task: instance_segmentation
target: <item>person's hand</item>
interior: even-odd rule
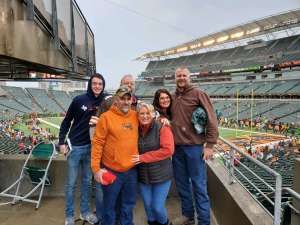
[[[132,162],[136,165],[142,162],[140,160],[140,155],[132,155]]]
[[[213,158],[213,148],[205,147],[204,146],[203,155],[203,160],[209,160]]]
[[[103,173],[107,172],[107,170],[105,169],[101,169],[93,175],[95,176],[94,177],[97,182],[102,184],[103,182],[103,178],[102,180]]]
[[[68,151],[68,149],[66,145],[64,144],[59,146],[60,153],[66,155]]]
[[[166,126],[170,126],[170,121],[166,118],[161,118],[160,121],[163,126],[168,125]]]
[[[98,123],[99,119],[100,118],[96,116],[92,116],[89,122],[89,125],[92,126],[96,125]]]

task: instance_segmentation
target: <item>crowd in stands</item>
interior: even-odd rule
[[[18,153],[23,154],[29,154],[35,145],[42,141],[47,140],[53,140],[57,138],[54,135],[50,133],[50,129],[48,128],[42,128],[38,126],[39,124],[38,120],[34,119],[30,119],[25,122],[28,128],[31,132],[31,134],[27,135],[22,131],[16,128],[17,124],[21,122],[22,122],[20,118],[15,118],[17,119],[5,120],[1,120],[0,123],[0,132],[1,130],[0,138],[8,138],[12,141],[16,143],[18,147]]]
[[[266,118],[268,117],[257,116],[254,120],[249,119],[249,118],[237,120],[232,118],[230,119],[226,117],[221,117],[219,118],[219,122],[220,126],[228,128],[251,129],[251,125],[256,131],[266,132],[270,131],[276,134],[281,134],[287,136],[295,136],[297,135],[297,131],[300,127],[300,125],[293,122],[289,123],[285,123],[278,121],[280,120]]]
[[[245,148],[248,154],[255,158],[264,162],[271,167],[272,165],[278,161],[278,157],[277,155],[281,156],[286,159],[288,159],[290,155],[300,155],[300,139],[295,136],[291,138],[286,140],[279,141],[278,143],[272,144],[273,143],[262,146],[256,148],[252,146],[251,139],[249,145],[245,145]]]

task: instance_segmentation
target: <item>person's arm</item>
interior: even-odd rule
[[[66,153],[67,149],[66,150],[65,139],[67,134],[70,128],[72,120],[74,119],[74,110],[76,110],[74,106],[75,104],[74,100],[73,100],[68,109],[64,119],[63,120],[60,127],[59,134],[59,145],[60,151],[64,154]]]
[[[160,161],[168,158],[172,156],[174,152],[174,140],[172,132],[170,127],[166,125],[160,128],[160,149],[150,151],[140,155],[139,158],[140,162],[148,163]]]
[[[101,116],[96,126],[95,133],[92,140],[91,157],[91,167],[94,174],[96,174],[99,170],[100,172],[100,164],[102,156],[104,146],[106,141],[106,137],[108,132],[107,122],[107,118],[105,116]]]
[[[219,134],[218,131],[218,123],[215,112],[213,108],[212,104],[209,97],[206,93],[202,92],[199,91],[198,94],[199,104],[205,109],[207,116],[206,135],[205,134],[206,143],[206,147],[209,148],[213,148],[213,147],[215,143],[216,145]]]

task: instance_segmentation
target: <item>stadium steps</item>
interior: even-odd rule
[[[270,94],[275,94],[282,95],[282,93],[285,93],[292,89],[296,86],[297,86],[297,82],[296,85],[294,81],[290,81],[286,82],[284,81],[280,83],[281,84],[273,88],[270,92]]]
[[[233,57],[241,48],[242,47],[238,48],[235,48],[231,54],[230,53],[229,58],[233,58]]]
[[[35,105],[39,107],[41,110],[41,112],[44,112],[42,105],[40,105],[36,98],[33,96],[29,90],[25,88],[26,93],[27,91],[28,97],[29,95]]]
[[[66,110],[63,106],[63,103],[62,103],[56,98],[55,97],[53,94],[53,93],[48,92],[47,94],[50,99],[51,99],[60,107],[61,111],[66,112]]]
[[[268,51],[269,51],[275,47],[278,43],[280,40],[281,39],[274,41],[267,50]]]
[[[283,106],[287,104],[285,103],[280,103],[276,104],[276,102],[274,106],[272,106],[266,110],[259,114],[263,114],[262,115],[270,112],[277,109],[282,107]]]
[[[50,96],[48,97],[51,99],[60,107],[61,111],[66,112],[66,110],[60,102],[56,99]]]
[[[298,109],[294,111],[284,115],[277,117],[277,119],[281,119],[295,114],[300,113],[300,109]]]
[[[296,95],[300,96],[300,82],[299,82],[295,84],[295,86],[290,89],[286,92],[286,94],[295,95]]]
[[[300,45],[300,36],[298,36],[295,40],[290,43],[291,44],[287,47],[288,51],[290,49],[295,45],[296,47],[300,47],[294,44],[298,43],[296,42],[299,42]]]
[[[22,88],[16,87],[11,87],[6,86],[2,87],[5,91],[9,93],[12,98],[18,103],[23,106],[23,107],[29,111],[33,110],[29,107],[28,107],[27,103],[29,103],[29,98],[26,94]],[[22,100],[19,100],[20,99]]]
[[[20,110],[6,105],[1,103],[0,101],[0,105],[4,106],[5,108],[10,109],[14,111],[16,111],[22,113],[27,113],[25,112]]]

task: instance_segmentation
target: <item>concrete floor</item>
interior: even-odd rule
[[[20,203],[14,206],[10,205],[0,206],[0,225],[64,225],[64,198],[43,198],[39,209],[36,211],[34,205],[29,203]],[[178,198],[168,198],[167,203],[167,207],[170,219],[173,219],[180,215],[180,203]],[[142,202],[139,199],[135,208],[134,215],[134,221],[135,225],[146,225],[146,218]],[[82,221],[78,221],[75,225],[82,225]],[[214,222],[212,222],[212,225],[217,224]],[[77,216],[79,215],[77,207]],[[76,205],[78,206],[78,201]]]

